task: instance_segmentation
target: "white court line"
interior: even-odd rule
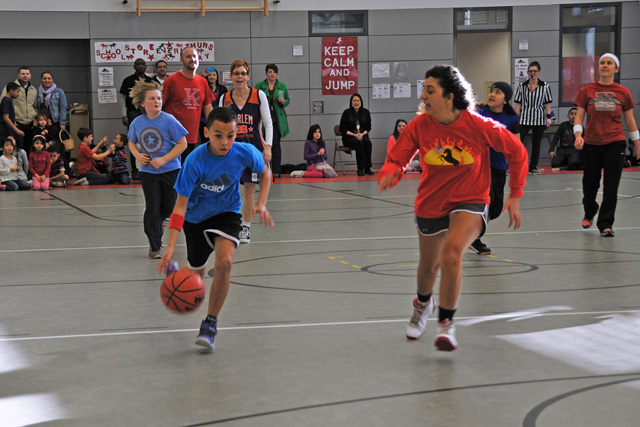
[[[143,335],[193,332],[199,329],[174,329],[172,330],[155,330],[139,331],[98,333],[90,334],[80,334],[49,336],[21,337],[7,338],[0,338],[0,342],[13,341],[34,341],[79,338],[114,337],[120,336]],[[308,327],[339,326],[347,326],[407,322],[406,318],[402,319],[372,320],[362,321],[340,322],[328,322],[301,324],[261,325],[249,326],[223,327],[217,329],[220,331],[233,331],[244,330],[267,329],[297,328]],[[560,316],[595,315],[601,315],[627,313],[640,313],[640,310],[618,310],[614,311],[575,312],[559,313],[547,313],[541,314],[537,317]],[[456,320],[481,319],[494,316],[474,316],[472,317],[456,317]]]
[[[34,206],[26,207],[22,206],[14,207],[4,207],[0,208],[0,210],[17,210],[40,209],[72,209],[72,207],[64,203],[59,205],[53,206]],[[109,205],[73,205],[73,207],[86,209],[89,208],[115,207],[127,207],[144,206],[144,204],[119,204],[115,205],[111,204]]]
[[[417,235],[410,235],[408,236],[388,236],[366,237],[340,238],[312,239],[287,240],[267,241],[252,241],[252,244],[257,245],[263,244],[302,243],[335,242],[370,240],[396,240],[417,239]],[[70,251],[104,250],[107,249],[133,249],[148,248],[148,245],[138,245],[134,246],[115,246],[55,248],[22,249],[0,250],[0,253],[20,253],[43,252]],[[593,233],[593,230],[585,230],[580,228],[573,230],[543,230],[521,231],[510,231],[485,233],[485,236],[500,235],[527,235],[567,233]],[[640,230],[640,227],[617,227],[615,231],[621,231],[625,230],[629,231],[636,230]],[[175,246],[185,246],[185,244],[178,244]]]
[[[300,202],[305,201],[310,202],[317,201],[340,200],[350,200],[354,198],[354,196],[363,196],[360,194],[354,194],[343,197],[309,198],[285,199],[279,199],[269,200],[269,204],[284,202]],[[71,209],[71,207],[63,203],[55,206],[30,206],[28,207],[20,206],[0,207],[0,210],[17,210],[40,209]],[[133,207],[144,206],[144,203],[137,203],[135,204],[102,204],[80,205],[72,205],[75,207],[85,209],[92,208],[115,207]],[[406,195],[385,195],[381,196],[377,195],[371,196],[381,200],[388,199],[406,198],[415,199],[415,194],[410,194]],[[558,190],[549,190],[553,192]]]

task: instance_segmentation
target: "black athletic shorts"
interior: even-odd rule
[[[187,258],[190,268],[196,270],[205,267],[209,257],[215,248],[215,237],[219,236],[225,238],[234,242],[237,248],[239,241],[239,237],[242,230],[242,218],[241,214],[232,212],[224,212],[198,223],[192,223],[185,221],[183,226],[186,239],[187,254]]]
[[[463,211],[481,215],[483,222],[483,228],[478,238],[482,237],[485,233],[488,220],[488,210],[489,206],[487,204],[471,203],[463,204],[457,206],[446,216],[438,218],[428,218],[416,217],[416,222],[419,233],[426,236],[430,236],[438,234],[444,231],[448,230],[450,221],[450,214]]]

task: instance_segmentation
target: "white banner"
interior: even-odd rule
[[[162,59],[169,63],[173,62],[177,64],[180,60],[180,51],[186,47],[194,47],[199,54],[201,62],[214,62],[214,41],[166,41],[103,41],[94,43],[94,57],[96,63],[133,63],[137,58],[141,58],[148,62],[155,62]]]

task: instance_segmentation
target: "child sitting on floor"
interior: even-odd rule
[[[327,156],[325,148],[325,143],[322,137],[321,129],[319,125],[315,124],[310,127],[304,147],[304,157],[307,162],[307,171],[293,171],[290,177],[299,178],[305,177],[310,178],[334,178],[338,176],[334,169],[327,163]]]
[[[66,173],[63,160],[59,151],[59,147],[55,144],[51,144],[47,149],[51,158],[51,167],[49,183],[51,187],[57,187],[62,188],[66,187],[66,183],[70,177]]]

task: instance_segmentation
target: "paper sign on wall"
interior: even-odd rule
[[[200,61],[214,62],[214,41],[165,41],[103,41],[94,43],[94,58],[96,63],[133,63],[137,58],[141,58],[149,62],[154,62],[161,59],[166,61],[175,63],[180,61],[180,51],[186,47],[193,47],[199,53]]]
[[[103,87],[108,86],[114,86],[114,78],[113,67],[99,67],[98,73],[99,77],[99,86]]]
[[[529,64],[529,58],[515,58],[514,63],[515,61],[514,70],[514,81],[516,86],[527,80],[528,80],[528,76],[527,72]]]
[[[383,83],[379,84],[373,84],[372,87],[372,98],[375,99],[385,99],[390,98],[390,86],[392,86],[388,83]]]
[[[357,37],[323,37],[322,42],[322,95],[343,95],[356,93],[358,85],[358,75],[357,60],[358,52]]]
[[[100,104],[117,103],[117,93],[115,88],[106,88],[102,89],[98,89],[98,103]]]

